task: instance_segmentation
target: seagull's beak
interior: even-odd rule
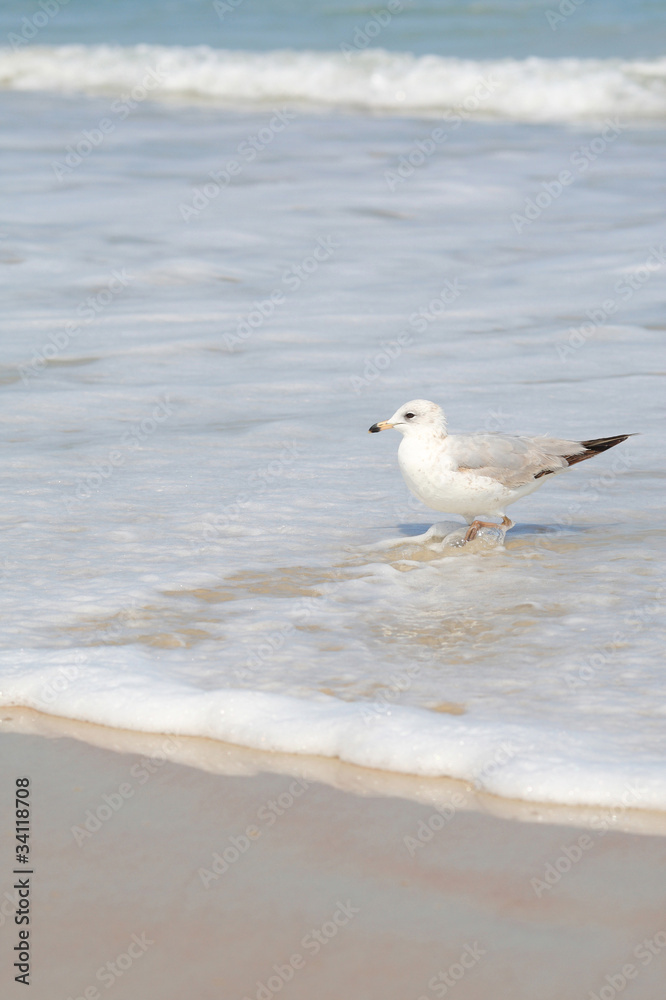
[[[377,433],[383,430],[387,429],[391,429],[394,425],[387,421],[383,421],[373,424],[369,429],[369,433]]]

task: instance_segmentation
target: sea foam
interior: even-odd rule
[[[377,49],[345,52],[283,51],[258,52],[217,50],[207,46],[171,47],[144,44],[127,47],[100,45],[33,46],[2,52],[1,87],[19,90],[51,90],[128,96],[135,87],[139,97],[213,102],[234,107],[287,104],[404,115],[453,113],[461,116],[522,121],[572,121],[609,116],[662,119],[666,116],[666,58],[651,60],[536,58],[477,61],[428,55],[420,56]]]
[[[565,735],[556,727],[484,717],[483,713],[457,716],[410,707],[363,701],[349,702],[321,695],[308,700],[265,691],[233,689],[202,690],[181,679],[164,677],[164,664],[157,664],[135,648],[107,648],[79,652],[77,663],[68,651],[41,653],[39,667],[31,650],[0,657],[1,683],[0,704],[27,706],[46,713],[139,732],[206,737],[260,750],[332,758],[383,771],[432,777],[445,776],[468,781],[478,789],[512,799],[589,806],[666,810],[666,778],[661,760],[649,751],[633,752],[600,733],[571,732]]]

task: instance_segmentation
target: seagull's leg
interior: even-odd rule
[[[486,522],[475,519],[470,525],[464,537],[464,543],[473,540],[481,527],[489,527],[496,528],[499,526],[492,522]]]
[[[474,539],[481,527],[497,528],[501,526],[493,522],[486,522],[475,519],[470,525],[465,535],[464,540],[465,543]],[[514,526],[514,522],[503,514],[501,527],[508,530]]]

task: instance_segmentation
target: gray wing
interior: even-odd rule
[[[575,456],[582,455],[586,450],[585,445],[580,442],[544,437],[531,438],[498,434],[462,434],[447,436],[447,450],[461,470],[492,479],[509,488],[525,485],[542,476],[564,470]]]

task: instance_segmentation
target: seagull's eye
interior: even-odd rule
[[[405,417],[405,419],[411,419],[415,417],[415,414],[411,412],[409,412],[404,415]]]

